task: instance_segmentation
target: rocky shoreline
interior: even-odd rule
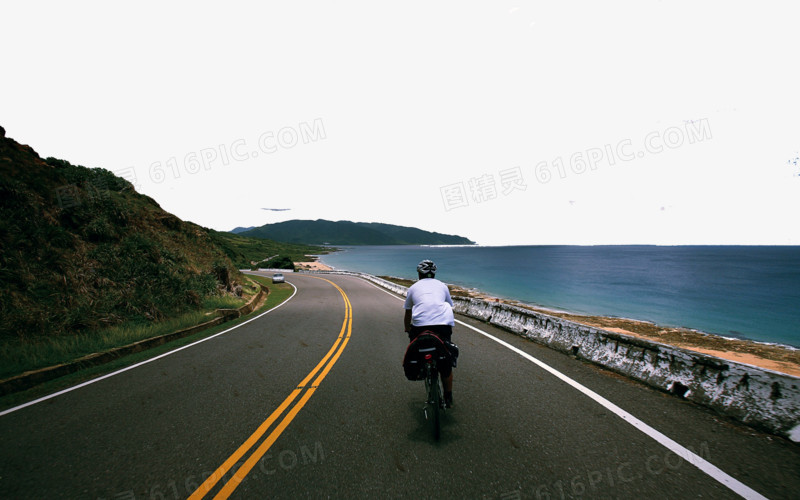
[[[764,343],[742,339],[733,339],[684,328],[664,327],[648,322],[622,318],[580,315],[537,307],[517,301],[495,297],[476,290],[449,285],[453,296],[468,297],[507,304],[609,331],[628,335],[716,357],[763,368],[790,375],[800,377],[800,350],[789,346]],[[381,278],[404,286],[410,286],[415,281],[393,277],[381,276]]]

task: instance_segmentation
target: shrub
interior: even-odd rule
[[[291,258],[287,256],[278,256],[269,260],[265,265],[266,268],[294,270],[295,268],[294,264]]]

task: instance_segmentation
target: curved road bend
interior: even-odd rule
[[[749,497],[796,498],[800,485],[800,446],[728,422],[699,407],[655,391],[487,325],[461,317],[453,335],[462,350],[455,382],[455,409],[444,416],[442,440],[434,442],[422,418],[423,385],[405,380],[400,363],[407,341],[402,331],[402,303],[397,297],[353,276],[287,275],[298,293],[282,306],[231,331],[156,360],[45,401],[0,416],[0,498],[172,499],[190,497],[210,475],[208,499],[221,492],[234,498],[399,497],[444,498],[740,498],[723,480]],[[574,386],[589,389],[695,454],[684,459]],[[480,329],[548,365],[573,381],[572,385],[518,353],[467,326]],[[722,473],[716,479],[692,464],[705,461]]]

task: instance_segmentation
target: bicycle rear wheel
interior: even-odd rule
[[[438,440],[441,434],[441,423],[442,401],[442,389],[438,374],[436,370],[432,370],[430,374],[429,389],[429,406],[432,414],[431,417],[433,434],[435,439]]]

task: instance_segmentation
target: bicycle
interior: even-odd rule
[[[403,359],[404,371],[407,379],[413,381],[425,380],[426,397],[423,412],[425,420],[431,422],[434,438],[438,440],[441,433],[441,419],[444,412],[448,407],[444,399],[443,383],[441,379],[441,371],[447,373],[450,366],[455,367],[458,356],[458,346],[449,341],[442,341],[437,335],[430,331],[424,331],[415,337],[409,344]]]
[[[423,411],[426,420],[431,420],[434,439],[439,440],[441,433],[441,415],[446,408],[443,396],[443,390],[438,369],[436,365],[436,360],[432,354],[426,353],[424,357],[425,374],[426,402]],[[431,414],[429,416],[429,409]]]

